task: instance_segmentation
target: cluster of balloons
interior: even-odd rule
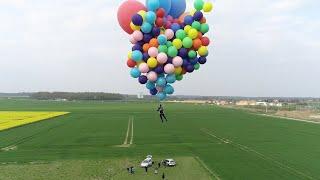
[[[211,40],[205,35],[209,31],[209,27],[204,16],[204,12],[210,12],[213,8],[213,3],[200,0],[195,0],[193,10],[185,13],[186,5],[186,0],[146,0],[146,6],[136,0],[127,0],[118,8],[118,20],[120,25],[124,31],[130,34],[130,42],[134,45],[128,55],[127,66],[131,68],[130,74],[133,78],[137,78],[140,84],[145,84],[151,95],[156,95],[160,100],[164,100],[167,96],[174,93],[173,83],[177,81],[181,81],[186,73],[191,73],[200,68],[200,64],[206,64],[208,53],[208,46]]]

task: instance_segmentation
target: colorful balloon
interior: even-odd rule
[[[186,6],[186,0],[172,0],[171,7],[169,14],[170,15],[174,18],[178,18],[180,16],[185,12]]]
[[[131,34],[133,31],[130,26],[132,16],[139,12],[141,10],[146,10],[146,8],[143,4],[136,0],[128,0],[124,2],[123,2],[118,9],[117,16],[119,24],[123,30],[129,34]]]
[[[149,11],[156,11],[156,8],[157,10],[160,6],[160,2],[159,1],[161,0],[147,0],[146,3],[146,5]]]

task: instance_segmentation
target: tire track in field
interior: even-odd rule
[[[260,158],[264,160],[272,163],[276,165],[280,168],[294,175],[299,177],[303,177],[308,179],[315,180],[315,178],[300,171],[294,168],[280,162],[257,151],[247,146],[237,143],[236,143],[224,138],[222,138],[216,135],[215,134],[214,132],[209,130],[205,128],[201,128],[200,131],[224,143],[229,144],[239,149],[249,153],[254,154]]]
[[[133,134],[134,136],[133,132],[133,129],[134,125],[133,127],[134,117],[132,116],[130,116],[128,122],[128,124],[126,134],[125,139],[122,145],[118,145],[117,147],[130,147],[133,143],[133,136],[134,138]]]
[[[215,172],[208,167],[198,156],[195,156],[196,161],[198,161],[199,162],[202,167],[203,165],[203,168],[207,170],[216,180],[221,180],[221,179],[216,172]]]

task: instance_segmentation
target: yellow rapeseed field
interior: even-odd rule
[[[68,114],[68,112],[31,112],[13,111],[0,111],[0,131],[18,126],[20,126],[36,122],[44,120],[63,115]]]

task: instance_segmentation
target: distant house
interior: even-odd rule
[[[252,100],[239,100],[241,101],[237,101],[236,104],[238,106],[251,106],[256,105],[256,101]]]
[[[267,106],[268,104],[268,103],[263,101],[260,101],[256,102],[256,105],[259,106]]]

